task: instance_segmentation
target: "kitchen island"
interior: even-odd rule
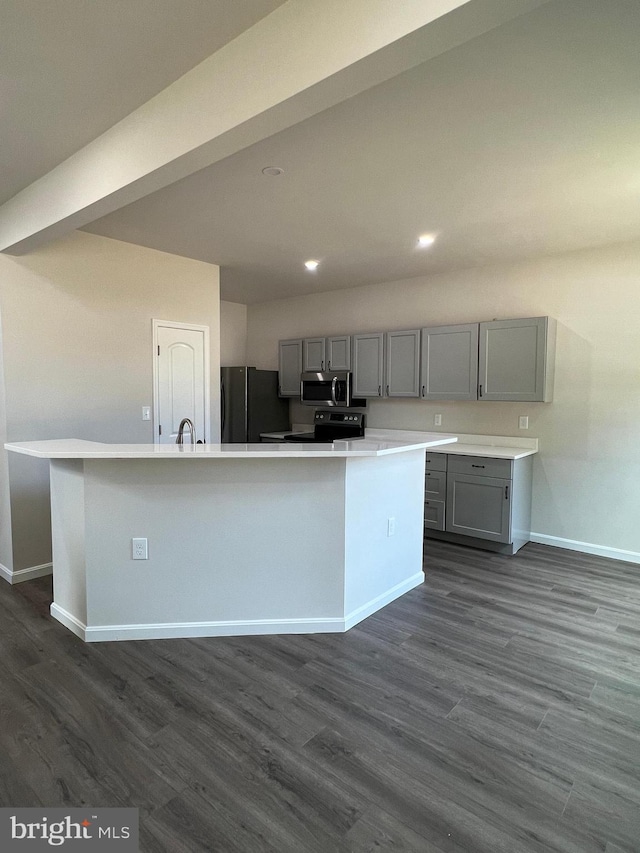
[[[112,445],[71,439],[6,444],[9,451],[50,460],[54,598],[50,613],[85,641],[231,635],[344,631],[422,582],[423,519],[426,449],[455,442],[455,436],[424,434],[417,440],[403,442],[365,439],[328,444]],[[132,539],[147,539],[148,559],[133,559]]]

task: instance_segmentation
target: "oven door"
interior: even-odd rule
[[[301,376],[301,403],[314,406],[339,406],[344,407],[350,405],[351,395],[351,373],[344,371],[334,372],[304,372]]]

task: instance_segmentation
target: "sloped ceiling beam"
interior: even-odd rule
[[[290,0],[0,207],[0,251],[21,255],[112,212],[421,63],[534,8],[549,0],[301,0]]]

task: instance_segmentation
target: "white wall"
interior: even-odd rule
[[[640,557],[640,316],[640,242],[496,267],[488,267],[248,306],[248,361],[262,368],[277,368],[277,339],[349,332],[377,331],[502,318],[550,315],[558,320],[555,399],[550,404],[481,403],[435,403],[393,400],[369,403],[368,425],[372,427],[433,429],[433,414],[443,414],[441,431],[538,437],[541,445],[534,467],[533,531],[555,544],[588,543],[603,548],[633,552],[627,557]],[[310,422],[311,410],[293,405],[293,420]],[[518,415],[529,415],[530,430],[518,431]]]
[[[0,256],[0,308],[4,335],[2,351],[6,398],[4,417],[8,441],[71,437],[110,442],[152,442],[153,424],[141,420],[141,406],[152,405],[152,318],[208,325],[210,329],[212,429],[219,423],[219,267],[82,232],[76,232],[61,240],[23,257]],[[14,571],[50,561],[48,463],[11,454],[8,461],[10,484]],[[3,552],[0,561],[5,567],[12,556]]]
[[[246,359],[247,343],[247,305],[225,301],[220,301],[220,366],[242,366],[248,363]]]

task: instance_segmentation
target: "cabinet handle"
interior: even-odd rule
[[[386,388],[386,395],[389,396],[389,386],[387,383]]]
[[[480,468],[484,469],[485,467],[485,465],[482,465],[472,464],[471,467],[476,468]]]
[[[509,487],[507,484],[505,487],[505,500],[508,500],[509,496]]]
[[[479,385],[479,397],[481,398],[483,396],[482,393],[482,385]]]
[[[324,369],[324,360],[321,360],[321,371],[325,370]]]
[[[421,393],[423,398],[425,395],[425,385],[423,385],[422,387],[422,391]]]
[[[378,396],[382,396],[381,387],[379,384],[378,389]]]
[[[331,368],[331,363],[332,362],[328,361],[328,366],[327,368],[330,372]]]

